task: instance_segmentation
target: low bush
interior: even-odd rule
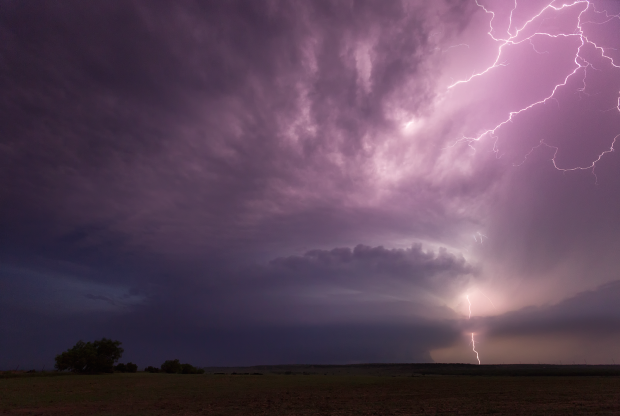
[[[138,368],[136,364],[129,362],[127,364],[121,363],[117,364],[114,368],[115,371],[123,373],[127,372],[128,373],[136,373]]]
[[[184,374],[202,374],[204,373],[204,369],[200,369],[193,366],[191,364],[185,363],[186,364],[181,364],[181,373]]]
[[[175,374],[203,374],[205,369],[200,369],[193,366],[187,363],[181,364],[179,360],[175,359],[176,360],[168,360],[164,362],[161,366],[161,371],[166,373]]]
[[[173,359],[175,360],[168,360],[164,362],[161,366],[161,371],[167,373],[171,374],[174,373],[181,373],[182,369],[181,362],[177,359]]]
[[[139,367],[135,364],[131,362],[128,362],[126,365],[126,372],[131,373],[136,373],[138,368]]]

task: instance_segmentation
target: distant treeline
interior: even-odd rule
[[[120,363],[115,366],[114,365],[114,370],[118,372],[125,373],[136,373],[138,369],[137,365],[131,362],[129,362],[126,364]]]
[[[203,374],[204,370],[193,366],[187,363],[182,363],[177,359],[165,361],[159,368],[150,366],[146,367],[145,371],[152,373],[158,373],[160,372],[172,374]]]
[[[136,373],[139,367],[132,362],[115,364],[121,357],[124,351],[120,346],[122,342],[103,338],[93,342],[88,342],[78,341],[75,346],[60,354],[55,357],[55,369],[59,371],[68,371],[83,374],[92,374],[117,372],[126,373]],[[145,371],[153,373],[157,372],[183,374],[203,374],[204,370],[195,367],[187,363],[182,363],[177,359],[165,361],[159,369],[151,366],[147,367]]]

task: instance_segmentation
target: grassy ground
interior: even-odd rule
[[[0,414],[91,415],[385,415],[444,414],[550,415],[620,414],[620,377],[563,377],[445,376],[431,375],[412,377],[389,377],[354,375],[204,375],[178,375],[137,373],[84,376],[71,375],[52,377],[22,376],[0,379]]]

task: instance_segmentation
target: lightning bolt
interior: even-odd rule
[[[495,310],[496,308],[496,306],[495,305],[489,297],[483,292],[479,289],[478,290],[490,303]]]
[[[479,356],[479,353],[476,351],[475,346],[474,334],[472,331],[471,336],[472,349],[476,356],[479,366],[481,363]],[[471,319],[471,302],[469,298],[469,295],[466,295],[469,307],[469,314],[468,319]]]
[[[476,355],[479,366],[481,363],[478,352],[476,351],[475,346],[474,333],[471,333],[472,350],[473,350]]]
[[[465,47],[469,49],[470,46],[467,44],[456,44],[458,45],[453,45],[443,50],[442,49],[442,53],[445,53],[451,49],[459,47]]]
[[[482,244],[483,242],[483,238],[488,238],[487,236],[479,232],[477,232],[477,233],[473,235],[474,240],[477,244],[478,243],[478,239],[480,240],[479,243]]]
[[[505,48],[527,42],[531,44],[535,52],[541,54],[535,47],[532,41],[535,37],[543,36],[553,38],[578,38],[580,43],[574,58],[575,66],[562,82],[554,86],[550,94],[543,99],[532,103],[516,111],[511,111],[506,119],[495,126],[484,131],[476,137],[463,137],[455,142],[451,147],[461,142],[466,142],[470,148],[476,149],[471,145],[487,136],[495,139],[493,150],[498,156],[499,152],[497,145],[498,138],[496,134],[503,126],[512,121],[520,114],[551,100],[557,100],[554,96],[559,89],[567,85],[570,79],[583,72],[582,86],[579,91],[585,94],[587,72],[588,68],[597,69],[582,55],[582,47],[590,45],[600,52],[602,58],[606,59],[614,68],[620,69],[620,65],[616,64],[611,56],[606,54],[605,48],[588,39],[583,30],[583,24],[594,24],[601,25],[615,19],[620,19],[620,15],[611,15],[606,11],[598,12],[590,0],[578,0],[558,6],[554,6],[555,0],[550,2],[520,27],[513,30],[513,13],[517,7],[517,0],[515,0],[509,16],[509,24],[505,38],[495,36],[493,24],[495,19],[495,13],[475,0],[477,6],[481,8],[484,12],[491,15],[488,34],[494,41],[499,42],[497,55],[492,65],[466,79],[457,81],[448,86],[448,90],[467,83],[476,78],[481,77],[499,67],[506,66],[500,59]],[[552,10],[557,11],[580,6],[584,9],[578,14],[577,27],[574,33],[552,35],[544,32],[536,32],[528,37],[519,38],[522,32],[547,11]],[[525,155],[523,161],[515,166],[523,164],[529,155],[537,148],[544,146],[554,150],[552,161],[554,168],[562,172],[581,170],[591,170],[597,181],[595,170],[596,165],[605,155],[614,151],[616,142],[620,135],[620,133],[613,138],[610,148],[604,151],[589,165],[569,168],[563,168],[557,165],[556,158],[559,148],[546,143],[542,140]],[[602,22],[582,21],[583,14],[590,9],[597,14],[602,14],[606,20]],[[616,110],[620,113],[620,95],[617,106],[609,110]]]

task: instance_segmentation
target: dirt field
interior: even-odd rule
[[[137,373],[87,376],[68,375],[51,377],[25,375],[0,379],[0,414],[31,415],[317,415],[397,415],[442,414],[551,415],[620,414],[620,377],[530,377],[429,375],[410,377],[347,375],[177,375]]]

